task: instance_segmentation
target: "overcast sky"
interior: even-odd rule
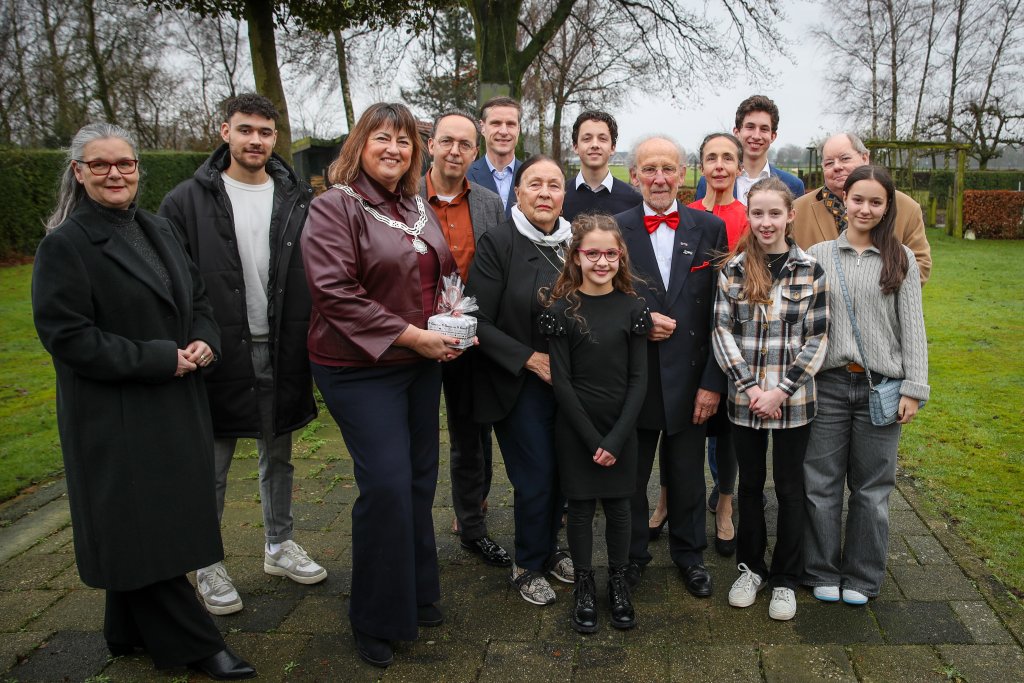
[[[717,94],[708,93],[698,102],[661,102],[636,94],[630,103],[613,111],[620,126],[619,151],[629,150],[636,139],[647,134],[662,132],[674,135],[688,152],[693,152],[706,133],[733,129],[736,106],[751,94],[763,94],[773,98],[780,110],[779,135],[774,145],[794,144],[803,147],[812,141],[842,128],[843,120],[828,113],[827,95],[820,48],[808,37],[811,26],[819,21],[820,5],[803,0],[786,0],[785,5],[788,21],[779,27],[794,61],[765,57],[777,74],[772,81],[751,83],[739,76]]]

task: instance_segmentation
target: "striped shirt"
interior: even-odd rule
[[[735,424],[757,429],[782,429],[802,426],[814,419],[816,407],[816,392],[813,377],[825,359],[829,313],[828,287],[823,269],[816,260],[792,243],[781,277],[772,283],[770,303],[752,303],[743,297],[745,253],[738,254],[727,262],[719,276],[712,341],[715,356],[723,370],[732,381],[729,386],[728,409],[730,420]],[[750,411],[747,389],[757,385],[764,391],[779,388],[789,396],[781,405],[781,417],[777,419],[762,419]]]

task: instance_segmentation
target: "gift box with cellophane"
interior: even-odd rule
[[[464,294],[464,285],[459,274],[455,273],[442,278],[441,289],[439,293],[436,308],[438,312],[427,320],[427,329],[459,339],[459,343],[452,346],[462,349],[472,347],[477,328],[477,319],[467,313],[478,310],[475,298]]]

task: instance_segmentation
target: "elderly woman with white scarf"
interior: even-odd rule
[[[518,168],[513,187],[518,201],[506,223],[484,234],[479,240],[467,284],[478,303],[479,365],[475,373],[475,417],[479,423],[492,423],[514,491],[515,555],[510,580],[527,602],[540,605],[552,604],[556,597],[545,575],[567,583],[575,581],[571,557],[557,549],[557,535],[561,521],[562,505],[554,448],[555,399],[552,389],[547,343],[536,322],[543,309],[538,292],[553,285],[562,269],[571,232],[570,224],[560,217],[564,195],[564,178],[560,166],[547,156],[534,155]]]

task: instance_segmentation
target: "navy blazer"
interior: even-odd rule
[[[795,199],[801,197],[805,192],[805,186],[802,180],[796,176],[781,169],[769,163],[770,174],[779,178],[790,190],[793,194]],[[706,193],[706,182],[703,175],[698,182],[695,195],[695,201],[704,197]],[[734,197],[737,191],[734,184]]]
[[[480,156],[470,167],[466,176],[471,183],[476,183],[493,192],[500,195],[490,169],[485,158]],[[511,208],[518,202],[514,190],[514,179],[513,184],[509,191],[508,203],[504,208],[506,218],[510,216]],[[518,159],[514,159],[512,170],[513,180],[516,173],[523,162]]]
[[[648,342],[648,392],[638,423],[638,428],[661,430],[673,435],[691,426],[696,392],[700,388],[720,393],[727,391],[726,378],[713,355],[710,343],[718,271],[714,264],[715,257],[728,251],[724,221],[710,214],[679,205],[679,220],[669,282],[663,284],[650,236],[644,225],[644,204],[634,208],[615,216],[624,238],[635,274],[644,280],[637,288],[651,310],[675,319],[677,327],[669,338],[659,342]]]

